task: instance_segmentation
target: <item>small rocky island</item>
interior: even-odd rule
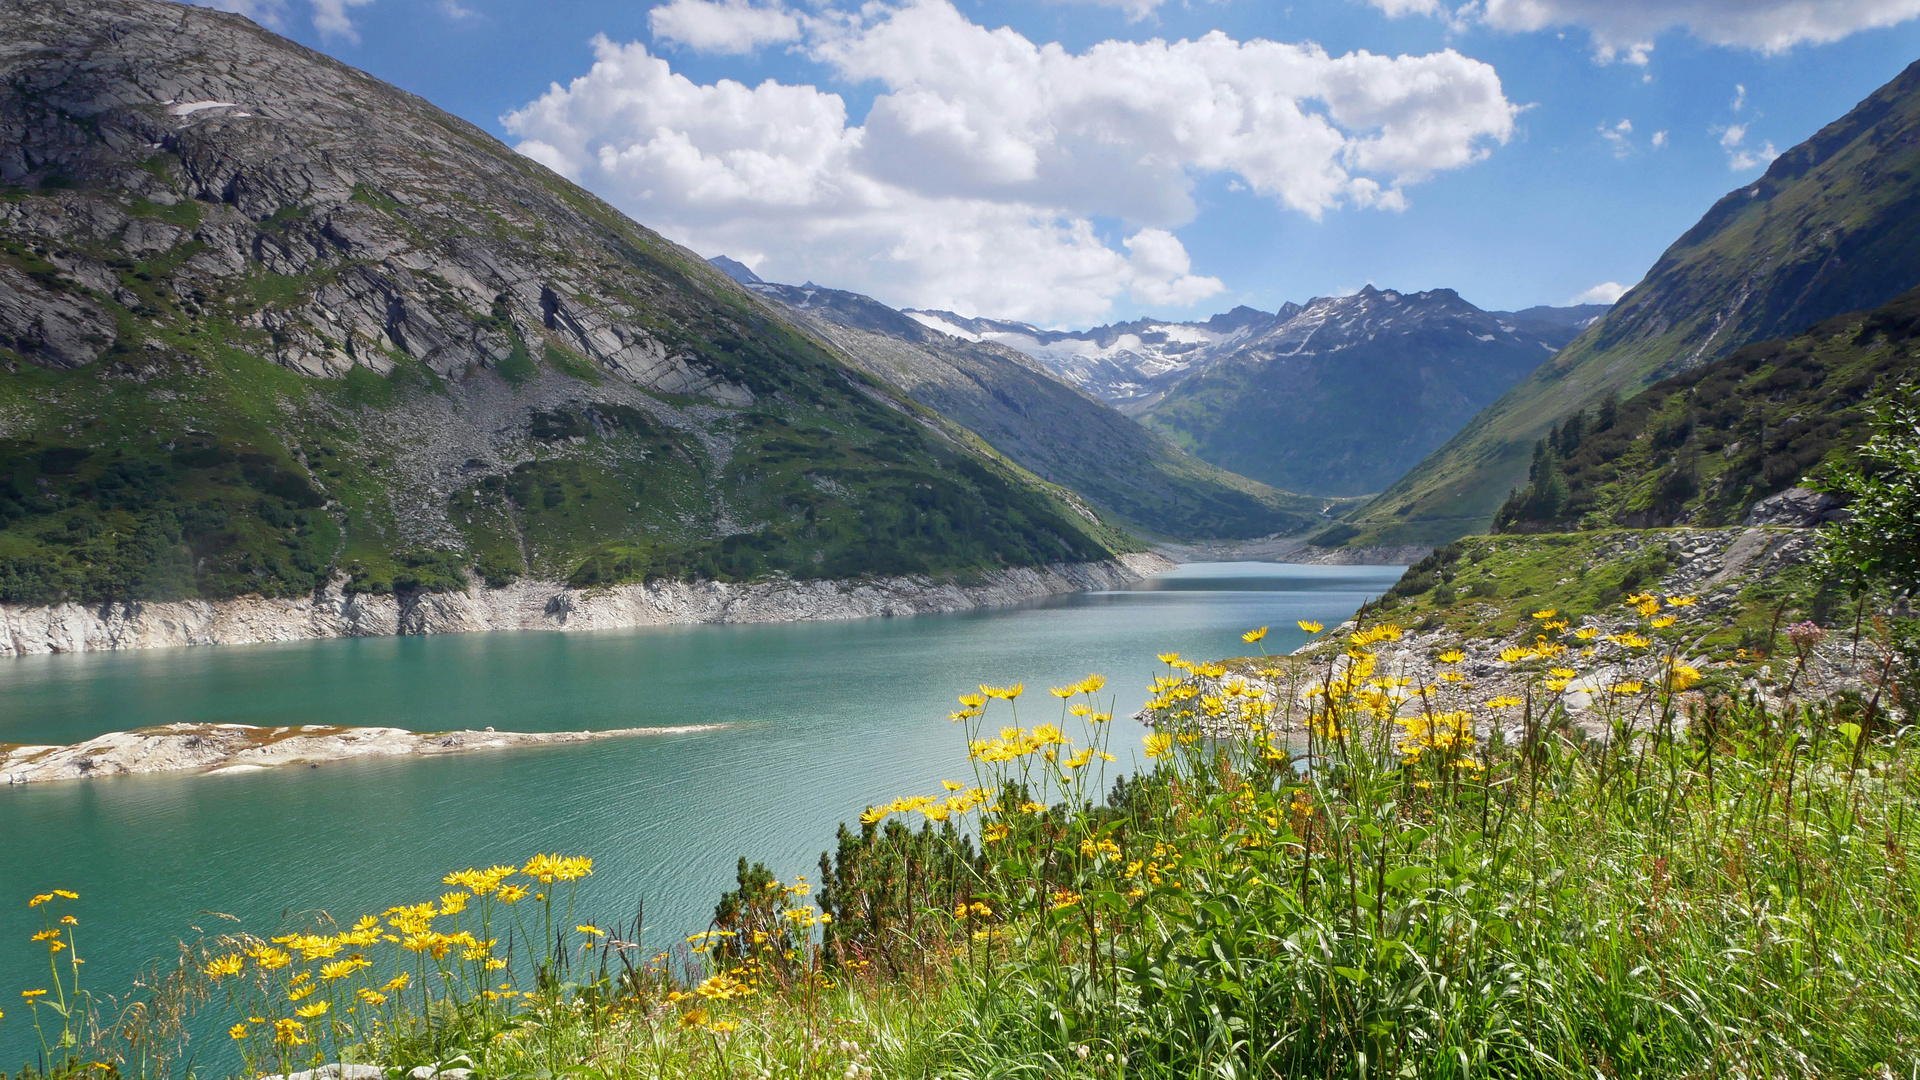
[[[498,732],[493,730],[420,733],[397,728],[312,725],[270,727],[229,723],[174,723],[105,734],[69,746],[0,744],[0,785],[162,772],[189,771],[210,774],[246,772],[291,765],[311,765],[369,757],[422,756],[644,736],[688,734],[717,729],[725,725],[662,726],[595,731],[532,733]]]

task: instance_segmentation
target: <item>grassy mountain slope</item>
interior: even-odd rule
[[[1878,388],[1913,380],[1920,367],[1920,290],[1913,290],[1872,312],[1828,319],[1797,337],[1748,345],[1717,361],[1668,378],[1628,400],[1563,418],[1536,447],[1529,482],[1501,508],[1494,525],[1502,531],[1558,531],[1609,526],[1729,525],[1741,523],[1755,502],[1789,488],[1829,459],[1845,460],[1869,435],[1861,405]]]
[[[795,315],[862,369],[899,387],[916,401],[971,429],[1002,453],[1039,476],[1072,489],[1100,509],[1142,532],[1178,539],[1243,538],[1303,531],[1323,522],[1322,511],[1338,501],[1290,494],[1213,466],[1182,451],[1105,404],[1053,377],[1032,357],[990,342],[971,342],[938,332],[865,296],[836,290],[762,284],[754,291],[791,305]]]
[[[474,569],[494,584],[524,573],[590,584],[649,577],[938,573],[1104,557],[1133,543],[1066,492],[1033,478],[967,432],[840,360],[830,348],[711,267],[454,116],[231,14],[140,0],[9,2],[0,32],[0,535],[0,600],[16,602],[302,594],[341,572],[366,590],[458,587]]]
[[[1352,543],[1441,542],[1485,527],[1511,489],[1525,481],[1533,444],[1556,419],[1598,403],[1608,392],[1626,396],[1665,377],[1754,342],[1789,335],[1824,318],[1877,306],[1920,283],[1920,64],[1915,64],[1837,121],[1775,160],[1762,178],[1725,196],[1662,256],[1645,278],[1579,339],[1503,396],[1339,530],[1338,537]]]

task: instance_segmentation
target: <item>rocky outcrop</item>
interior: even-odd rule
[[[372,757],[423,756],[656,735],[686,734],[718,729],[722,724],[620,729],[594,732],[515,733],[492,730],[418,733],[396,728],[319,726],[263,727],[235,724],[176,723],[103,735],[69,746],[0,745],[0,786],[164,772],[233,773],[296,765],[311,765]]]
[[[1838,499],[1827,493],[1799,487],[1792,487],[1757,502],[1749,511],[1743,524],[1750,526],[1764,525],[1803,527],[1811,527],[1843,519],[1847,513]]]
[[[1118,587],[1174,565],[1156,554],[1129,554],[1112,561],[996,570],[944,582],[918,576],[873,578],[853,581],[657,582],[578,590],[550,582],[522,580],[498,589],[476,587],[465,592],[372,595],[347,593],[338,579],[316,595],[290,599],[247,597],[222,601],[137,602],[43,607],[0,606],[0,656],[349,637],[515,630],[587,630],[670,624],[785,622],[938,613],[1018,603],[1060,593]]]

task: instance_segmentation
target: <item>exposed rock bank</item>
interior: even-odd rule
[[[849,581],[665,582],[576,590],[555,582],[519,581],[498,590],[478,586],[465,592],[400,595],[347,594],[340,580],[313,596],[273,599],[246,597],[222,601],[137,602],[39,607],[0,605],[0,656],[213,644],[237,644],[344,637],[473,632],[495,630],[588,630],[671,624],[781,622],[938,613],[1012,604],[1056,594],[1119,587],[1174,566],[1155,554],[1128,554],[1111,561],[986,571],[959,582],[912,576]]]
[[[263,727],[235,724],[199,724],[177,723],[106,734],[68,746],[0,744],[0,784],[10,785],[109,776],[181,771],[226,773],[372,757],[435,755],[638,736],[683,734],[716,729],[722,725],[633,728],[593,732],[524,733],[485,731],[418,733],[396,728],[319,726]]]

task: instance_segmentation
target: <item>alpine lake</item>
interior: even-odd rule
[[[1192,563],[1122,590],[1061,596],[1021,606],[949,615],[764,625],[716,625],[570,633],[497,633],[38,656],[0,662],[0,743],[71,743],[110,731],[178,721],[532,731],[719,724],[710,731],[436,757],[372,760],[219,775],[153,774],[0,788],[0,1001],[0,1066],[11,1068],[39,1054],[20,989],[47,984],[46,952],[27,938],[41,926],[26,898],[56,888],[75,890],[85,985],[96,994],[124,994],[143,965],[171,961],[180,941],[242,929],[270,935],[321,910],[345,920],[439,895],[449,870],[523,860],[538,851],[592,855],[595,873],[580,886],[577,917],[629,925],[644,912],[645,945],[666,947],[705,927],[740,855],[810,881],[839,824],[895,796],[939,791],[943,778],[973,782],[960,727],[946,719],[958,695],[988,684],[1026,683],[1019,719],[1027,725],[1059,720],[1059,704],[1045,689],[1101,672],[1114,705],[1114,773],[1137,768],[1142,728],[1133,718],[1166,651],[1201,660],[1247,654],[1242,632],[1268,625],[1267,651],[1283,654],[1305,641],[1296,619],[1336,624],[1395,582],[1404,568]]]

